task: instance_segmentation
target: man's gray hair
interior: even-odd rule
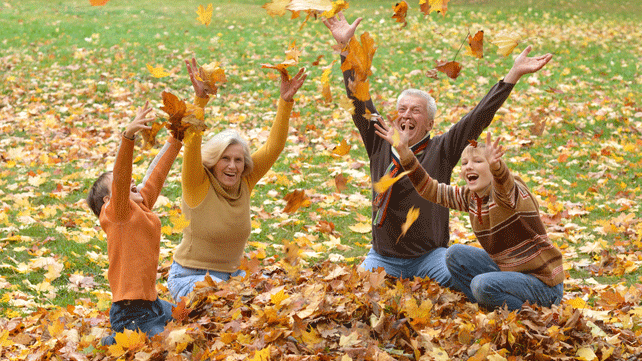
[[[428,120],[434,120],[435,115],[437,110],[435,101],[433,97],[425,91],[419,89],[409,88],[403,91],[398,97],[397,102],[397,108],[401,100],[402,99],[407,96],[418,96],[426,99],[426,109],[428,116]]]
[[[242,145],[244,156],[244,162],[245,166],[242,175],[244,176],[250,173],[253,169],[253,164],[248,143],[236,130],[228,129],[217,134],[207,141],[202,147],[201,153],[203,165],[208,169],[212,169],[220,159],[225,150],[231,145],[238,144]]]

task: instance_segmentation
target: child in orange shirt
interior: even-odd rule
[[[182,146],[181,142],[174,133],[152,162],[140,186],[136,186],[132,178],[132,167],[135,136],[139,131],[151,128],[145,124],[155,119],[148,116],[151,110],[148,102],[138,110],[135,118],[126,128],[121,137],[121,143],[112,172],[105,172],[97,179],[89,191],[86,201],[91,209],[98,217],[102,228],[106,232],[109,258],[108,278],[112,294],[112,305],[110,311],[111,328],[115,332],[122,332],[126,329],[143,331],[150,337],[162,332],[167,322],[172,321],[172,304],[158,298],[156,287],[157,270],[160,250],[161,224],[159,217],[151,211],[159,195],[168,173]],[[115,344],[115,333],[102,339],[104,345]]]

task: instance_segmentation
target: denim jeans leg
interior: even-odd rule
[[[408,277],[405,266],[408,264],[407,260],[399,258],[387,257],[378,254],[375,250],[371,248],[361,265],[365,270],[372,272],[378,268],[383,267],[386,273],[391,276],[399,278],[400,276]]]
[[[485,250],[475,247],[466,245],[456,244],[449,247],[446,253],[445,260],[446,266],[452,277],[452,288],[464,293],[470,302],[480,302],[474,295],[471,289],[471,283],[474,277],[478,275],[490,272],[497,272],[501,271]]]
[[[446,258],[447,248],[440,247],[435,249],[423,256],[418,258],[415,262],[416,271],[414,273],[415,276],[423,278],[424,277],[428,277],[438,283],[443,287],[451,287],[452,284],[451,275],[446,265]]]
[[[563,282],[553,287],[547,285],[533,275],[516,272],[492,272],[476,276],[471,283],[471,288],[473,293],[479,304],[487,308],[492,309],[506,305],[509,310],[520,310],[523,304],[527,301],[532,304],[536,304],[543,307],[547,307],[560,302],[563,294]]]
[[[174,261],[171,265],[167,282],[169,291],[174,301],[179,302],[182,297],[186,296],[193,291],[196,282],[204,281],[206,276],[208,275],[216,282],[228,281],[230,277],[237,276],[245,277],[246,272],[240,269],[232,273],[214,271],[184,267]]]

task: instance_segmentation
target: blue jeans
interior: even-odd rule
[[[176,302],[179,302],[181,297],[187,296],[194,288],[196,282],[204,281],[205,277],[208,274],[216,282],[221,282],[229,280],[232,277],[239,276],[244,277],[246,273],[240,269],[232,273],[221,272],[201,269],[196,269],[184,267],[179,264],[174,260],[169,270],[168,281],[168,288],[171,295]]]
[[[532,304],[537,304],[544,307],[549,307],[553,304],[559,304],[563,295],[563,283],[550,287],[533,275],[516,272],[502,272],[485,250],[475,247],[464,245],[456,244],[448,248],[446,255],[446,264],[449,271],[452,276],[453,288],[464,293],[471,302],[477,302],[481,306],[491,310],[506,305],[509,310],[520,310],[523,304],[527,301]]]
[[[445,259],[445,255],[447,248],[436,248],[430,252],[417,258],[406,259],[400,258],[382,256],[373,249],[370,250],[361,266],[368,271],[372,271],[380,267],[384,268],[386,273],[394,277],[403,278],[408,278],[417,277],[421,278],[428,277],[438,283],[443,287],[450,287],[451,283],[451,276],[446,266]]]
[[[110,309],[110,319],[111,327],[114,332],[110,335],[103,338],[101,341],[103,345],[112,345],[116,343],[115,338],[115,333],[122,333],[125,329],[134,330],[139,330],[147,334],[150,338],[159,333],[163,332],[165,325],[173,319],[172,314],[172,308],[174,305],[158,298],[154,301],[140,300],[129,300],[114,302]]]

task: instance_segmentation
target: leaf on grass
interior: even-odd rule
[[[382,193],[384,192],[400,179],[404,176],[411,172],[405,171],[396,176],[397,177],[392,178],[389,173],[386,174],[382,177],[373,186],[376,192],[378,193]]]
[[[165,71],[163,66],[154,67],[149,63],[147,63],[146,66],[151,75],[157,78],[160,78],[165,77],[170,75],[171,74],[166,71]]]
[[[394,13],[392,17],[394,19],[399,23],[403,23],[404,24],[402,27],[407,25],[406,16],[407,16],[408,4],[404,1],[400,1],[393,6]]]
[[[468,35],[468,45],[466,54],[479,58],[483,58],[483,35],[484,33],[482,29],[473,36]]]
[[[449,78],[456,79],[459,75],[461,68],[461,64],[455,61],[446,62],[442,61],[436,61],[436,64],[435,69],[446,74]]]
[[[490,42],[498,47],[497,53],[503,56],[507,56],[512,53],[519,43],[521,39],[520,35],[514,32],[512,33],[505,32],[501,32]]]
[[[341,143],[332,150],[332,155],[339,156],[343,156],[349,153],[351,146],[347,143],[345,139],[342,139]]]
[[[201,5],[200,4],[196,12],[198,15],[197,20],[202,24],[207,26],[211,23],[211,19],[213,14],[213,6],[211,2],[210,4],[208,4],[207,8],[205,8]]]
[[[309,203],[309,199],[306,194],[304,190],[296,190],[287,194],[284,199],[287,203],[283,211],[286,213],[292,213],[299,209],[301,206],[305,206]]]

